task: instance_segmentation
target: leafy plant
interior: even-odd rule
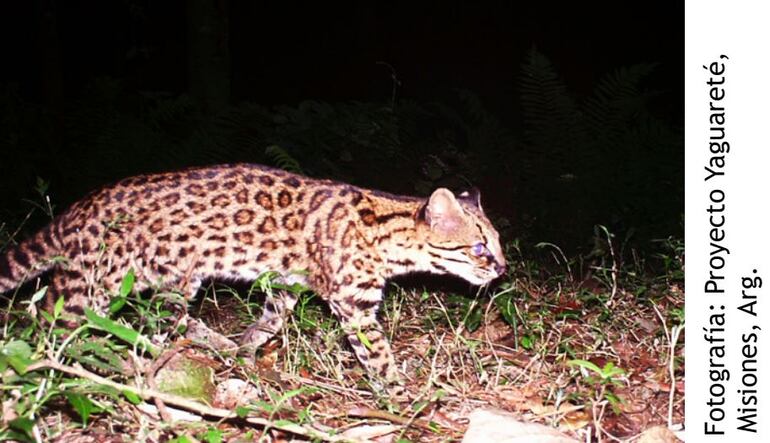
[[[594,373],[598,379],[587,378],[590,380],[598,380],[599,383],[605,384],[609,383],[614,384],[621,384],[617,377],[625,375],[625,371],[622,369],[615,366],[613,362],[608,362],[601,368],[592,362],[584,360],[575,359],[567,362],[568,365],[584,368]]]
[[[609,361],[601,368],[592,362],[585,360],[576,359],[567,362],[568,365],[578,367],[584,370],[594,373],[585,377],[586,380],[597,388],[597,399],[603,398],[609,402],[616,414],[620,414],[619,406],[621,401],[619,397],[614,394],[610,388],[611,386],[623,384],[621,378],[626,375],[626,371],[618,367],[613,363]]]
[[[683,281],[684,277],[684,240],[680,237],[669,236],[668,238],[655,240],[653,241],[659,244],[663,250],[655,255],[662,263],[666,276],[667,280],[672,281]]]
[[[265,150],[265,154],[273,160],[278,167],[287,171],[299,174],[304,174],[298,161],[291,156],[286,150],[277,145],[270,145]]]
[[[680,154],[683,140],[680,130],[654,116],[648,109],[658,94],[641,89],[642,82],[654,72],[655,64],[641,64],[619,68],[601,79],[587,98],[579,101],[569,90],[549,59],[533,48],[524,63],[519,81],[520,97],[524,121],[521,161],[521,181],[530,184],[522,191],[541,223],[538,227],[552,233],[554,228],[548,225],[569,218],[573,229],[584,231],[593,224],[596,216],[608,220],[634,220],[648,226],[650,215],[661,213],[660,202],[672,205],[669,210],[681,210],[681,183],[672,183],[668,188],[650,183],[651,175],[667,181],[667,177],[681,176],[682,158]],[[633,226],[611,226],[613,231],[628,230]],[[583,218],[590,214],[594,219]]]
[[[477,330],[480,327],[483,315],[482,307],[475,298],[468,297],[463,295],[455,294],[450,294],[447,298],[447,303],[451,315],[455,318],[459,318],[466,329],[470,332]]]

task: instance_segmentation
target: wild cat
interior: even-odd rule
[[[103,313],[129,268],[136,274],[136,289],[169,288],[192,297],[205,279],[254,280],[265,271],[278,271],[287,284],[297,282],[307,286],[328,302],[343,327],[355,354],[371,374],[391,381],[399,378],[393,356],[377,315],[386,281],[401,274],[424,272],[456,275],[475,285],[485,285],[505,273],[506,265],[498,234],[484,213],[477,190],[456,195],[444,188],[436,189],[429,198],[398,196],[328,180],[313,179],[258,165],[234,164],[131,177],[91,193],[34,235],[0,254],[0,292],[9,291],[21,283],[46,271],[52,271],[50,294],[65,296],[65,314],[71,318],[82,315],[86,306]],[[280,330],[284,318],[297,302],[295,295],[286,291],[266,301],[262,317],[243,334],[241,345],[253,351]]]

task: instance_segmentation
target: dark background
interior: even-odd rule
[[[479,186],[485,207],[507,240],[555,242],[571,252],[589,250],[596,223],[607,226],[620,240],[644,249],[653,239],[683,235],[683,110],[684,2],[646,3],[630,10],[613,4],[482,2],[271,2],[196,0],[187,1],[35,1],[5,3],[0,19],[3,67],[0,71],[0,220],[10,232],[39,198],[41,178],[57,212],[95,187],[128,175],[200,164],[246,161],[276,165],[398,193],[425,194],[437,186]],[[45,221],[44,211],[38,211],[26,226],[32,229]]]

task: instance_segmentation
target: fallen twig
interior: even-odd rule
[[[429,422],[421,419],[416,419],[404,417],[394,414],[385,411],[367,408],[355,408],[347,411],[347,416],[352,417],[379,419],[407,426],[413,425],[424,430],[432,432],[436,432],[436,426],[432,426]]]
[[[120,383],[105,378],[86,370],[81,367],[69,366],[50,360],[43,360],[28,366],[27,370],[32,371],[47,368],[85,379],[104,386],[108,386],[117,390],[129,392],[145,400],[159,400],[165,403],[204,415],[226,419],[236,419],[240,417],[234,412],[226,409],[211,407],[195,401],[177,395],[165,393],[152,389],[141,388]],[[257,417],[244,417],[243,420],[249,423],[265,427],[269,427],[294,434],[329,442],[349,442],[354,440],[333,435],[295,424],[285,424],[285,422],[276,422]]]
[[[156,372],[161,368],[174,356],[183,348],[176,345],[174,348],[166,351],[159,357],[152,364],[146,371],[145,376],[147,384],[150,388],[150,389],[157,390],[157,385],[155,379]],[[162,400],[156,397],[154,401],[160,416],[164,421],[168,422],[172,421],[171,416]]]

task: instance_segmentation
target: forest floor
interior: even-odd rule
[[[514,252],[510,274],[500,286],[479,293],[391,286],[381,312],[401,374],[403,388],[390,390],[370,381],[344,340],[344,335],[324,304],[305,293],[280,334],[261,349],[255,362],[249,362],[217,349],[217,333],[202,341],[183,337],[180,317],[167,307],[174,295],[158,294],[148,300],[132,297],[130,277],[112,307],[130,314],[118,319],[90,315],[82,326],[72,331],[35,321],[33,304],[16,303],[4,310],[0,360],[3,379],[1,439],[36,441],[279,441],[290,440],[325,441],[432,442],[461,440],[469,425],[469,414],[479,409],[509,412],[512,420],[545,425],[579,441],[638,441],[643,432],[657,426],[682,426],[684,413],[684,336],[684,295],[681,254],[658,256],[667,264],[657,276],[643,272],[644,264],[619,265],[607,260],[590,265],[557,259],[560,268],[548,270]],[[189,311],[212,329],[234,339],[257,314],[264,295],[248,297],[219,286],[210,288],[202,302]],[[271,291],[267,279],[250,288]],[[586,267],[587,273],[569,268]]]

